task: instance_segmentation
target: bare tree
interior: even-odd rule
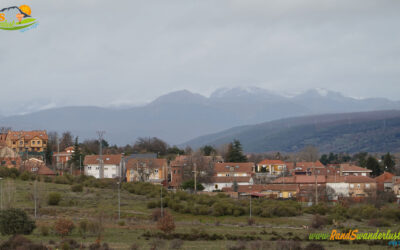
[[[317,147],[309,145],[302,149],[298,154],[298,158],[301,160],[309,162],[314,162],[318,160],[319,158],[319,152]]]

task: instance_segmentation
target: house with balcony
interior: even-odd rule
[[[256,172],[261,173],[265,173],[269,176],[279,176],[286,172],[287,170],[286,163],[280,160],[273,160],[265,159],[257,164]]]

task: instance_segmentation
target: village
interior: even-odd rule
[[[380,176],[372,176],[372,170],[358,166],[351,162],[324,165],[319,160],[311,162],[300,161],[294,162],[272,159],[264,159],[258,162],[226,162],[222,156],[216,155],[177,155],[172,159],[160,158],[156,152],[139,153],[127,155],[121,154],[105,154],[87,155],[79,160],[79,166],[74,168],[69,163],[73,156],[76,149],[74,145],[70,145],[60,152],[56,152],[52,155],[53,165],[46,164],[44,155],[48,142],[48,136],[46,131],[15,131],[9,130],[0,134],[0,166],[17,169],[20,173],[27,171],[35,175],[52,177],[64,174],[93,176],[97,179],[115,179],[121,182],[147,182],[156,185],[161,185],[172,191],[185,189],[190,192],[214,195],[221,192],[228,194],[234,198],[249,197],[271,199],[290,199],[307,203],[311,205],[320,201],[338,202],[342,199],[350,199],[357,201],[376,196],[379,192],[386,192],[393,193],[400,201],[400,176],[384,171]]]

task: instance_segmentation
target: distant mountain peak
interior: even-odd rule
[[[165,103],[179,103],[183,104],[196,103],[203,103],[207,101],[207,98],[199,94],[191,92],[185,89],[183,90],[175,91],[159,97],[149,104],[151,105]]]

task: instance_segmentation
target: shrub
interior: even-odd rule
[[[267,250],[271,249],[271,246],[269,242],[268,241],[264,241],[258,240],[256,241],[254,241],[250,242],[249,247],[252,250]]]
[[[175,225],[174,220],[172,216],[168,211],[164,211],[163,216],[158,221],[158,228],[165,233],[169,233],[168,234],[174,231],[175,229]]]
[[[15,235],[11,237],[6,241],[1,243],[0,248],[0,250],[18,249],[43,250],[47,250],[48,248],[40,244],[36,244],[31,241],[28,239],[20,235]]]
[[[39,228],[40,232],[42,236],[48,236],[49,234],[49,227],[45,225],[41,225]]]
[[[170,244],[170,249],[181,249],[184,242],[182,240],[178,239],[175,239],[171,241]]]
[[[323,245],[316,243],[311,243],[307,245],[304,249],[305,250],[324,250],[325,248],[324,249]]]
[[[31,220],[28,216],[23,210],[11,208],[11,209],[4,210],[0,212],[0,233],[4,235],[29,234],[31,234],[34,229],[35,229],[36,225],[35,226],[35,221]]]
[[[48,205],[56,205],[54,206],[58,205],[61,199],[61,194],[56,192],[53,192],[48,195]]]
[[[63,176],[56,176],[54,180],[55,183],[58,184],[70,184],[70,181],[67,177]]]
[[[314,215],[311,223],[311,227],[315,229],[323,228],[325,225],[329,224],[329,222],[327,218],[318,214],[316,215]]]
[[[389,227],[390,225],[391,224],[383,219],[378,218],[376,219],[370,219],[368,223],[369,226],[382,227]]]
[[[74,227],[74,223],[70,220],[69,219],[59,218],[55,223],[54,228],[57,233],[62,237],[69,235],[72,231]]]
[[[45,176],[44,178],[44,182],[49,183],[51,183],[52,182],[52,178],[48,176]]]
[[[153,211],[151,215],[151,218],[149,218],[153,221],[158,221],[161,217],[161,210],[162,209],[158,208],[154,210]]]
[[[250,226],[254,224],[255,224],[255,219],[253,218],[249,218],[248,221],[248,225]]]
[[[301,247],[300,242],[296,241],[277,241],[276,244],[276,249],[283,250],[301,250]]]
[[[86,238],[86,236],[88,229],[88,224],[89,224],[87,220],[83,220],[79,222],[79,232],[82,238]]]
[[[119,220],[118,223],[119,226],[125,226],[125,221],[123,220]]]
[[[82,192],[83,190],[83,185],[79,184],[75,184],[71,186],[71,190],[74,192]]]
[[[20,179],[24,181],[30,180],[31,178],[31,173],[27,171],[25,171],[20,175]]]

